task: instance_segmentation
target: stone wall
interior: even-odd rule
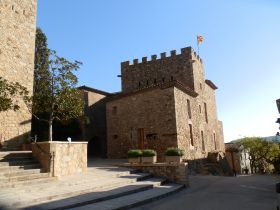
[[[138,61],[138,59],[134,59],[133,64],[130,65],[129,61],[122,62],[121,66],[122,82],[122,92],[130,92],[141,89],[146,88],[151,86],[169,81],[176,80],[184,85],[194,89],[194,85],[193,64],[194,59],[200,62],[202,61],[196,54],[191,47],[181,48],[181,54],[176,54],[176,51],[174,50],[170,52],[170,56],[167,56],[165,52],[161,54],[161,58],[157,60],[157,55],[152,55],[150,61],[147,60],[147,57],[143,57],[141,62]]]
[[[143,171],[144,172],[149,173],[157,177],[159,177],[166,178],[168,181],[183,184],[186,186],[189,186],[188,171],[188,167],[187,163],[174,164],[162,163],[156,163],[154,164],[128,164],[124,164],[123,166],[135,169],[139,169]]]
[[[0,5],[0,76],[11,82],[17,82],[26,87],[32,95],[33,90],[33,81],[34,59],[35,40],[36,22],[36,0],[1,0]],[[9,147],[18,147],[26,133],[30,132],[31,128],[31,115],[21,99],[17,99],[21,108],[18,112],[11,111],[0,113],[0,141],[5,141]]]
[[[96,89],[90,88],[86,86],[82,86],[78,89],[81,89],[84,95],[85,107],[85,113],[89,119],[88,124],[84,124],[84,139],[89,142],[89,150],[88,152],[90,156],[104,157],[103,158],[107,157],[107,150],[106,127],[106,101],[107,103],[109,93],[104,92]]]
[[[130,149],[142,148],[139,144],[139,129],[143,129],[144,142],[143,148],[156,150],[158,153],[158,159],[162,161],[164,152],[169,146],[177,147],[177,138],[175,117],[174,96],[174,87],[162,89],[157,87],[140,91],[132,95],[121,95],[111,99],[107,104],[106,110],[107,124],[108,158],[126,158],[127,151]]]
[[[206,158],[208,152],[219,151],[224,151],[224,144],[223,133],[221,128],[220,123],[217,119],[214,91],[207,84],[201,83],[205,86],[199,91],[199,95],[196,97],[192,97],[186,94],[179,89],[175,89],[175,101],[176,119],[179,147],[185,150],[185,159],[195,159]],[[191,144],[191,137],[189,124],[192,126],[193,144]],[[207,114],[207,121],[206,119],[205,114],[204,104],[206,104]],[[188,111],[188,99],[190,104],[190,117]]]
[[[42,142],[32,143],[32,151],[33,157],[39,161],[46,172],[50,172],[51,175],[56,177],[72,175],[78,173],[87,172],[87,142],[61,142],[53,141],[51,142]]]

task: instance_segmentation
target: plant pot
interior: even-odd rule
[[[151,156],[153,157],[142,157],[141,160],[142,163],[155,163],[156,161],[156,156]]]
[[[31,151],[32,149],[31,144],[22,144],[22,151]]]
[[[135,157],[137,158],[128,158],[128,162],[131,164],[139,164],[141,162],[141,158],[139,157]]]
[[[168,163],[181,163],[182,161],[182,157],[180,156],[165,156],[167,164]]]

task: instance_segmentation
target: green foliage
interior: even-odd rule
[[[135,158],[143,156],[142,155],[142,151],[140,150],[129,150],[127,154],[128,158]]]
[[[178,148],[170,147],[172,148],[168,148],[165,153],[166,156],[183,156],[184,155],[184,151]]]
[[[76,87],[78,80],[74,72],[79,69],[81,62],[75,61],[71,62],[62,57],[58,56],[55,51],[49,50],[47,47],[47,39],[43,32],[39,29],[37,29],[36,40],[34,74],[34,89],[32,109],[33,114],[36,118],[49,122],[49,140],[52,141],[52,128],[53,120],[56,120],[64,122],[82,116],[84,105],[82,95],[80,91]],[[45,116],[48,118],[44,119],[37,116]]]
[[[15,111],[20,109],[20,107],[18,103],[18,99],[20,99],[20,98],[27,102],[31,102],[30,101],[29,93],[25,87],[21,85],[17,82],[9,82],[1,77],[0,78],[0,112],[4,111],[13,110]]]
[[[251,165],[255,172],[258,170],[258,171],[263,172],[267,171],[269,168],[269,164],[273,164],[279,160],[280,156],[280,151],[279,144],[275,142],[271,141],[266,141],[266,140],[259,137],[246,137],[244,138],[239,140],[235,143],[245,146],[244,147],[248,152],[250,157],[249,157],[251,164]]]
[[[154,150],[149,149],[145,150],[142,150],[142,156],[145,157],[153,157],[157,155],[156,151]]]

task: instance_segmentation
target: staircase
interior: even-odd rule
[[[184,185],[166,182],[166,180],[162,178],[154,178],[149,174],[131,170],[132,169],[122,168],[110,165],[99,165],[97,166],[88,168],[88,172],[85,174],[75,175],[76,176],[63,177],[52,183],[45,183],[33,184],[23,187],[17,187],[12,190],[0,190],[0,203],[2,203],[2,198],[14,198],[14,200],[6,203],[6,207],[13,209],[24,209],[28,210],[35,209],[94,209],[102,210],[117,209],[127,209],[144,204],[156,199],[164,197],[183,189]]]
[[[205,175],[209,175],[228,176],[232,176],[233,174],[225,157],[223,157],[220,153],[216,152],[211,152],[213,153],[208,153],[208,157],[204,159],[194,160],[193,160],[189,162],[189,166],[190,174],[192,173]]]
[[[33,183],[42,183],[49,182],[55,179],[50,177],[49,173],[44,173],[39,163],[33,159],[31,151],[6,151],[4,152],[0,152],[0,188],[5,188],[26,185]]]

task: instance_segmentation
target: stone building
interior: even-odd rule
[[[18,82],[27,88],[31,94],[33,91],[33,83],[34,61],[35,40],[36,22],[36,8],[37,4],[36,0],[0,0],[0,77],[12,82]],[[23,139],[26,133],[30,132],[31,126],[31,115],[24,103],[19,99],[17,99],[21,108],[18,112],[10,111],[0,113],[0,144],[10,147],[18,147]]]
[[[106,123],[106,102],[108,101],[110,94],[106,92],[85,86],[78,87],[82,92],[84,98],[85,106],[85,114],[88,118],[86,119],[82,128],[82,135],[81,139],[88,141],[88,155],[90,156],[101,157],[105,158],[107,156]]]
[[[166,53],[162,53],[159,60],[156,55],[151,55],[151,60],[147,61],[147,57],[143,57],[141,63],[136,58],[131,65],[129,61],[121,63],[122,92],[116,94],[112,94],[109,98],[106,104],[107,132],[107,154],[109,158],[125,158],[129,149],[153,149],[157,151],[159,160],[163,159],[164,151],[169,147],[179,147],[185,151],[184,159],[199,159],[206,158],[209,152],[216,152],[220,151],[224,152],[224,145],[222,124],[217,117],[217,111],[215,97],[215,90],[218,88],[209,80],[205,80],[205,74],[202,60],[193,50],[191,47],[181,49],[181,54],[176,54],[176,51],[171,51],[171,56],[166,56]]]

